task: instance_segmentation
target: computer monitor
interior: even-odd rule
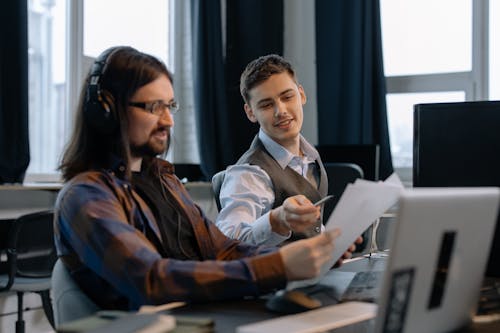
[[[316,147],[319,153],[323,163],[331,162],[338,163],[354,163],[361,167],[365,179],[375,181],[379,181],[379,145],[375,144],[347,144],[343,145],[339,144],[321,144]]]
[[[500,186],[500,101],[479,101],[473,102],[418,104],[414,106],[414,135],[413,158],[413,187],[440,187],[449,186],[453,187],[476,186]],[[486,275],[500,277],[500,217],[496,229],[487,269]]]

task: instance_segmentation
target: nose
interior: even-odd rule
[[[277,101],[276,101],[274,109],[274,114],[273,112],[274,117],[278,117],[286,112],[285,105],[279,100]]]
[[[159,118],[160,123],[163,125],[169,126],[172,127],[174,126],[174,121],[173,116],[169,109],[167,108],[165,108],[163,113],[162,114]]]

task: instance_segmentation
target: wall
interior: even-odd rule
[[[307,140],[314,145],[318,143],[316,84],[316,64],[315,60],[316,56],[315,35],[315,1],[287,0],[284,4],[284,57],[294,65],[300,83],[304,88],[307,98],[307,102],[304,108],[304,120],[302,133]]]

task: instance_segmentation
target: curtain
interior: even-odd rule
[[[228,146],[230,139],[228,130],[229,124],[226,114],[226,100],[224,70],[222,49],[221,5],[219,0],[192,0],[192,11],[193,61],[194,93],[194,106],[196,115],[201,169],[209,180],[216,172],[224,167],[226,159]]]
[[[226,33],[227,31],[226,59],[227,103],[228,107],[226,116],[230,123],[229,133],[231,140],[231,144],[228,157],[225,161],[225,166],[236,162],[239,158],[249,147],[252,140],[259,128],[258,124],[251,123],[246,116],[243,106],[244,102],[240,94],[239,83],[241,74],[249,62],[261,56],[273,53],[283,55],[284,41],[283,33],[284,25],[284,7],[283,0],[229,0],[227,6]]]
[[[29,148],[28,123],[28,34],[27,1],[9,0],[2,2],[2,9],[0,13],[0,45],[1,49],[0,58],[0,183],[9,183],[22,182],[30,160]]]
[[[318,144],[380,144],[380,178],[384,179],[393,172],[390,148],[385,97],[386,90],[383,66],[379,0],[316,0],[316,44],[318,119]]]
[[[247,63],[260,56],[271,53],[283,54],[283,0],[231,0],[226,2],[225,14],[226,18],[225,22],[221,22],[221,0],[192,0],[193,18],[193,64],[195,94],[194,101],[197,120],[202,170],[209,179],[218,171],[235,162],[250,145],[252,139],[259,127],[251,123],[246,117],[243,107],[243,101],[239,92],[239,78]],[[223,32],[227,32],[225,49],[222,42]],[[226,24],[225,30],[222,29],[222,23]],[[225,59],[222,55],[225,50]]]

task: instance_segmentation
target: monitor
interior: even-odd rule
[[[414,135],[413,158],[413,187],[433,187],[500,186],[500,101],[478,101],[476,102],[444,103],[418,104],[414,106]],[[490,254],[486,275],[500,277],[500,221],[498,221]]]

